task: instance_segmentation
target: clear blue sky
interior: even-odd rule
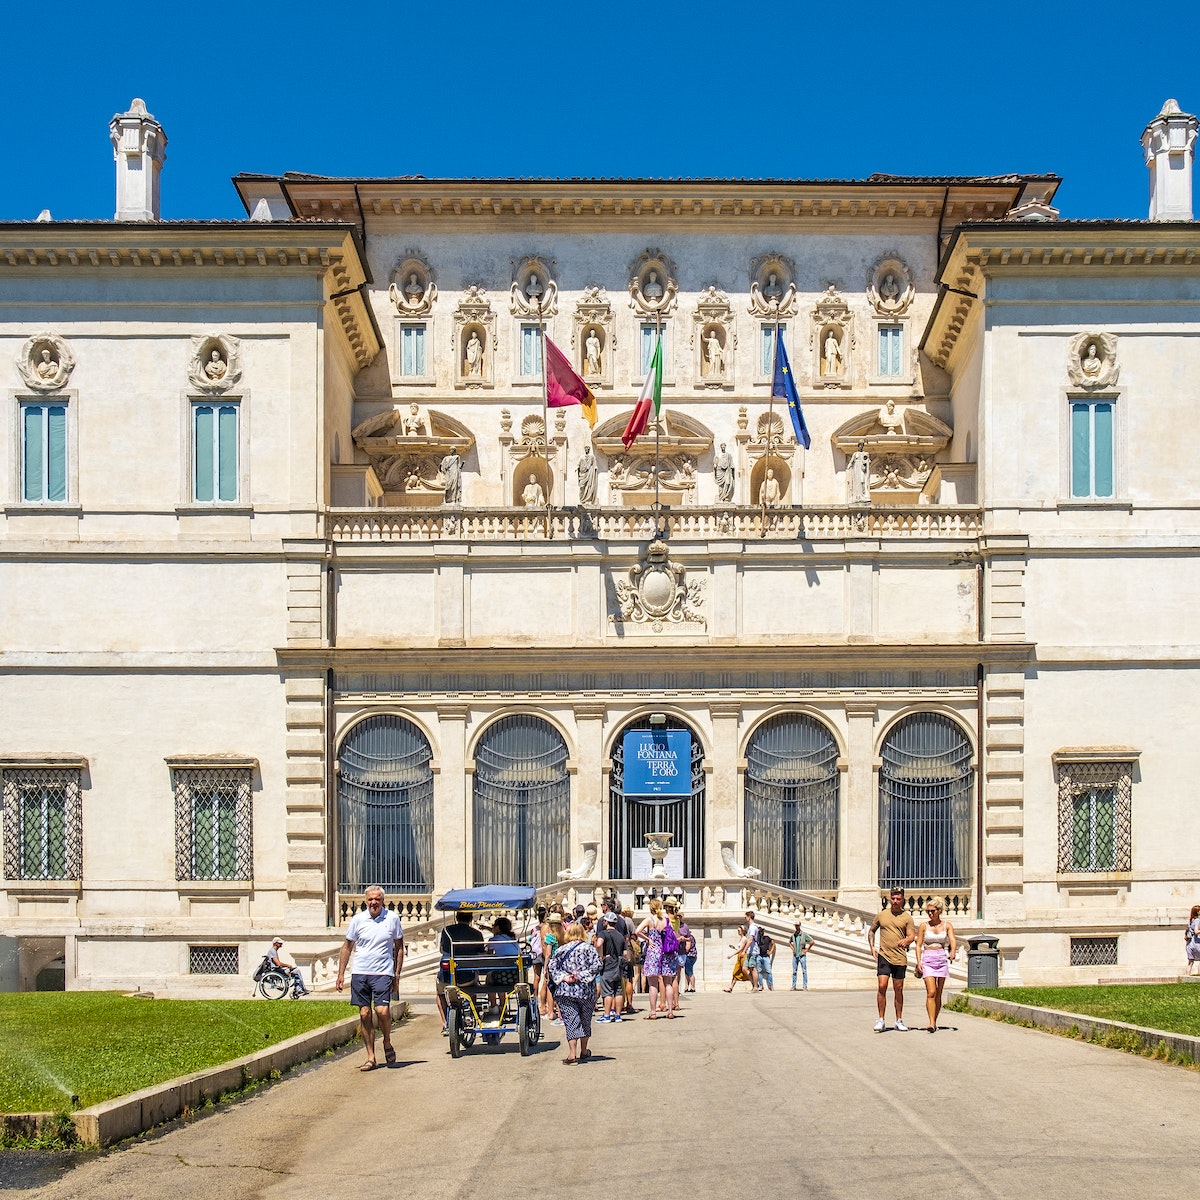
[[[1021,6],[858,4],[625,3],[571,5],[393,2],[112,6],[68,0],[50,12],[32,4],[10,8],[0,25],[8,51],[0,89],[8,115],[0,219],[32,219],[45,207],[58,219],[109,219],[114,213],[114,176],[107,121],[140,95],[169,136],[161,202],[166,218],[240,218],[245,214],[229,181],[235,173],[296,171],[346,176],[561,176],[864,178],[874,172],[922,175],[1057,173],[1065,180],[1056,199],[1064,217],[1146,217],[1147,179],[1138,137],[1169,95],[1187,112],[1200,111],[1200,57],[1196,55],[1194,13],[1102,0]]]

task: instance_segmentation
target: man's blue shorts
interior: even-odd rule
[[[385,1007],[391,1003],[393,984],[393,977],[389,975],[351,975],[351,1003],[359,1007]]]

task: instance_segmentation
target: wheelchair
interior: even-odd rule
[[[251,997],[261,996],[266,999],[280,999],[290,995],[291,999],[298,999],[306,992],[301,980],[293,976],[290,970],[276,966],[269,955],[265,955],[253,975],[255,986]]]

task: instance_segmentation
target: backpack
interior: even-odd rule
[[[662,950],[664,955],[677,954],[680,948],[679,940],[674,928],[668,918],[662,933]]]
[[[769,957],[770,954],[774,947],[774,943],[768,933],[764,929],[760,928],[757,935],[757,952],[760,957]]]
[[[253,980],[259,983],[267,972],[274,969],[274,963],[269,956],[264,956],[261,962],[253,974]]]

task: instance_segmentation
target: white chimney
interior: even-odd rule
[[[1141,140],[1150,175],[1149,184],[1149,221],[1189,221],[1193,219],[1192,202],[1192,171],[1198,124],[1196,115],[1182,113],[1175,99],[1168,99],[1159,114],[1144,130]]]
[[[128,112],[115,115],[110,122],[110,133],[116,164],[116,211],[114,219],[118,221],[152,221],[160,219],[160,174],[165,155],[167,139],[162,128],[147,111],[143,101],[135,97]]]

